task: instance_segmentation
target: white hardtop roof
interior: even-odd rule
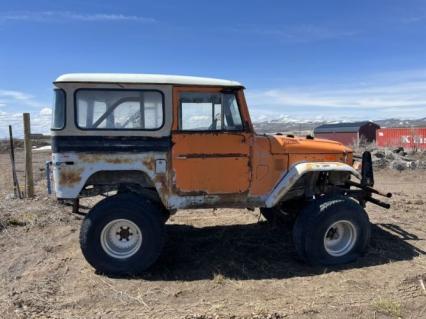
[[[149,74],[127,74],[105,73],[73,73],[61,75],[57,78],[54,83],[67,82],[81,82],[85,83],[89,82],[94,83],[128,83],[161,84],[197,85],[219,86],[238,87],[242,87],[242,84],[236,81],[212,78],[187,76],[173,75]]]

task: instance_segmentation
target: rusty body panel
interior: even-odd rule
[[[277,184],[268,196],[265,202],[265,207],[274,207],[280,200],[292,187],[302,176],[309,172],[320,172],[335,171],[346,172],[360,179],[360,174],[355,169],[348,165],[344,163],[338,162],[312,162],[308,163],[299,163],[292,166],[289,170]]]
[[[253,171],[252,184],[250,188],[250,196],[260,196],[268,194],[288,167],[288,154],[281,154],[273,153],[274,150],[269,137],[265,136],[255,136],[253,140],[253,149],[252,153]]]
[[[81,174],[82,174],[84,169],[80,167],[81,168],[77,168],[66,166],[61,170],[60,174],[59,183],[60,185],[72,187],[74,185],[80,182],[82,178]]]
[[[300,137],[290,137],[278,135],[269,135],[268,137],[271,144],[271,152],[274,154],[278,153],[305,154],[314,154],[343,153],[346,151],[350,151],[350,149],[338,142],[333,141],[329,140],[319,139],[308,139]]]
[[[278,201],[288,189],[288,182],[306,173],[324,167],[328,170],[352,171],[348,168],[352,163],[352,151],[339,143],[325,140],[315,140],[278,135],[258,135],[254,133],[242,87],[226,88],[226,92],[234,92],[243,124],[240,131],[181,131],[179,127],[179,95],[183,92],[197,92],[218,93],[223,92],[224,87],[174,85],[160,88],[165,92],[165,116],[167,125],[158,132],[149,131],[145,137],[144,132],[139,132],[131,137],[129,132],[120,136],[115,130],[111,137],[109,131],[96,132],[91,131],[89,135],[77,134],[72,120],[67,122],[71,128],[67,136],[67,129],[53,133],[52,157],[56,194],[58,198],[76,199],[95,174],[106,172],[140,172],[149,183],[142,186],[155,190],[164,206],[169,209],[212,207],[260,207]],[[63,88],[72,92],[78,89],[82,84],[63,84]],[[74,105],[73,94],[67,94],[67,104]],[[67,111],[67,117],[75,117],[71,106]],[[120,184],[132,174],[123,174],[123,178],[119,179]],[[106,85],[101,84],[107,88],[115,89],[114,84]],[[329,162],[328,166],[317,166],[321,162]],[[296,166],[301,163],[316,163],[312,165]],[[100,87],[95,84],[88,84],[89,87]],[[138,85],[125,85],[136,89]],[[102,175],[103,182],[109,178]]]
[[[339,143],[326,140],[308,140],[303,138],[299,138],[276,135],[270,135],[268,136],[255,136],[253,146],[253,175],[252,184],[250,190],[250,195],[255,196],[265,196],[269,194],[272,189],[287,172],[289,168],[295,164],[302,162],[344,162],[348,164],[352,164],[352,156],[350,155],[352,151]]]
[[[88,153],[67,152],[65,153],[52,153],[53,171],[53,175],[56,182],[55,189],[57,197],[67,199],[77,198],[91,176],[98,172],[119,171],[142,171],[153,183],[163,201],[166,202],[167,199],[161,195],[165,194],[164,190],[168,188],[168,178],[166,173],[157,173],[155,165],[157,160],[167,160],[168,154],[160,152],[150,152],[138,154],[132,153],[111,154],[111,153]],[[161,175],[164,178],[157,178]]]
[[[181,193],[202,192],[209,194],[241,193],[247,191],[249,186],[251,171],[249,167],[249,143],[247,143],[247,137],[243,134],[238,134],[218,133],[213,135],[212,133],[184,134],[178,133],[173,135],[172,164],[175,175],[175,186]]]
[[[223,131],[210,131],[206,132],[200,131],[181,131],[178,126],[179,120],[179,97],[182,92],[199,92],[218,93],[224,88],[210,88],[188,87],[174,87],[173,94],[173,111],[174,116],[172,140],[172,150],[173,190],[176,194],[189,197],[184,202],[195,202],[200,206],[203,202],[216,205],[220,202],[237,205],[245,205],[250,184],[252,170],[250,156],[252,134],[247,132],[252,127],[250,122],[245,123],[247,129],[239,132]],[[237,93],[238,104],[243,118],[248,118],[243,115],[246,107],[241,95]]]

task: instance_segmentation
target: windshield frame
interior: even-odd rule
[[[54,91],[54,98],[55,98],[51,117],[51,121],[50,130],[53,131],[58,131],[62,130],[66,127],[67,119],[67,95],[65,90],[61,88],[55,88]],[[56,121],[57,109],[57,96],[58,92],[62,92],[60,93],[63,94],[63,107],[62,122],[62,126],[60,127],[54,127],[55,119]]]

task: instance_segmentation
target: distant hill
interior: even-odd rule
[[[426,117],[418,119],[412,120],[390,119],[374,121],[376,123],[382,127],[384,128],[387,127],[426,127]]]
[[[350,122],[348,121],[337,121],[311,120],[302,121],[292,120],[286,117],[286,118],[267,120],[269,121],[254,122],[253,124],[256,132],[261,133],[275,133],[279,132],[290,133],[298,135],[304,135],[311,134],[314,128],[318,126],[323,124],[327,124],[343,122]],[[381,120],[373,121],[382,127],[426,127],[426,117],[424,118],[416,119],[412,120],[390,119]]]

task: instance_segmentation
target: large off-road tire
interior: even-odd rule
[[[166,209],[162,204],[160,208],[161,212],[161,219],[164,225],[167,221],[168,221],[171,215],[170,211],[167,209]]]
[[[156,205],[134,194],[128,193],[123,193],[104,199],[92,208],[83,221],[80,233],[80,244],[84,257],[98,272],[110,275],[136,275],[141,273],[153,264],[160,255],[164,242],[164,225],[161,213]]]
[[[366,251],[370,239],[371,229],[369,219],[364,209],[354,200],[345,196],[331,197],[324,197],[314,200],[302,209],[296,221],[293,231],[293,238],[297,253],[303,260],[312,265],[335,265],[348,263],[354,261]]]

